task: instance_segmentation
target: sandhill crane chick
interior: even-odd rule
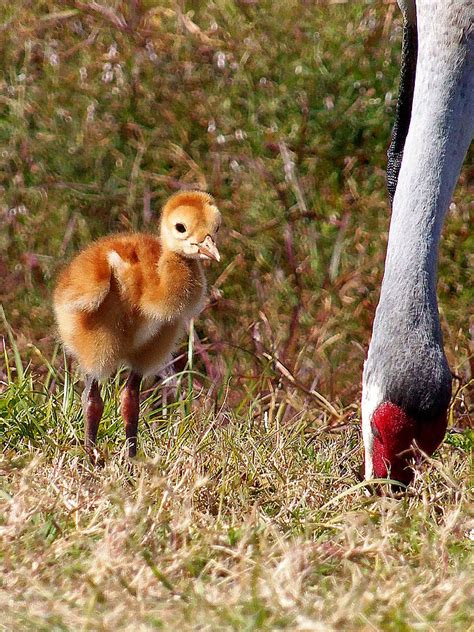
[[[142,377],[157,373],[170,356],[190,319],[198,315],[202,308],[207,288],[201,260],[221,260],[214,240],[221,222],[221,216],[211,196],[203,192],[191,191],[176,194],[167,201],[162,212],[159,235],[140,233],[116,234],[99,239],[80,252],[60,275],[54,294],[54,308],[60,337],[68,353],[76,359],[85,375],[85,389],[82,397],[85,427],[85,447],[92,454],[104,405],[99,391],[99,381],[109,377],[122,366],[129,367],[130,373],[121,396],[121,410],[124,422],[129,457],[136,456],[140,385]]]

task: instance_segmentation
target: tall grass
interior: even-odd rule
[[[362,454],[358,420],[327,424],[315,419],[314,411],[303,408],[284,421],[281,411],[285,403],[252,393],[240,409],[228,405],[225,393],[217,397],[215,406],[207,393],[194,391],[191,403],[187,388],[174,396],[172,405],[163,398],[163,386],[155,387],[141,404],[140,454],[131,471],[124,454],[124,436],[117,410],[118,379],[105,389],[106,408],[99,435],[99,449],[104,457],[104,468],[92,467],[81,446],[83,440],[77,375],[52,371],[45,376],[34,376],[27,366],[22,377],[4,383],[0,412],[0,430],[5,440],[2,462],[1,526],[4,575],[0,595],[4,627],[9,630],[52,629],[352,630],[467,629],[472,619],[472,520],[470,515],[469,460],[472,449],[472,433],[450,434],[438,454],[417,472],[414,484],[397,498],[373,495],[371,484],[357,482]]]

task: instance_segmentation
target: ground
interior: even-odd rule
[[[440,248],[439,300],[446,350],[455,378],[449,430],[441,449],[422,466],[408,492],[390,498],[361,482],[360,383],[382,274],[389,215],[384,170],[397,90],[401,27],[395,2],[133,2],[21,1],[0,7],[0,273],[4,359],[0,364],[0,432],[2,439],[1,547],[3,563],[0,598],[3,627],[8,630],[176,630],[467,630],[472,623],[472,521],[470,489],[473,360],[469,320],[472,304],[472,154],[468,155],[446,224]],[[170,193],[184,187],[204,188],[214,195],[225,219],[219,243],[224,260],[206,270],[210,287],[209,302],[171,366],[146,384],[141,406],[140,455],[132,468],[125,458],[118,402],[123,373],[103,387],[106,407],[98,442],[105,466],[93,468],[82,450],[81,375],[57,345],[50,296],[60,266],[92,238],[123,229],[155,230],[160,205]]]

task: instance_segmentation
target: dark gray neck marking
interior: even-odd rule
[[[391,141],[387,154],[387,187],[391,204],[394,197],[403,155],[404,146],[410,123],[412,108],[413,95],[415,83],[418,46],[416,20],[413,24],[405,22],[403,30],[403,38],[401,59],[400,84]]]

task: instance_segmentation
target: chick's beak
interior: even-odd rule
[[[215,243],[210,235],[207,235],[205,239],[201,243],[197,244],[199,253],[205,257],[220,262],[220,255]]]

